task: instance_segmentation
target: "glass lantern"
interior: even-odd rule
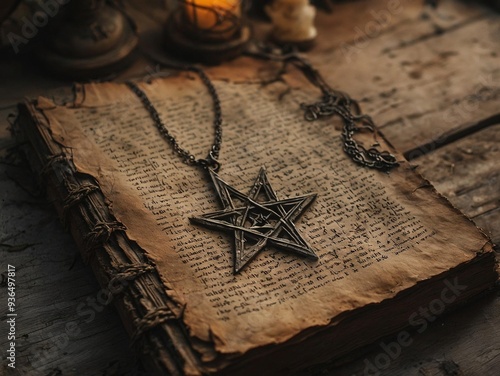
[[[179,10],[186,33],[189,33],[191,37],[201,41],[211,41],[215,42],[222,41],[228,41],[238,37],[241,32],[243,25],[244,4],[242,0],[179,0]]]
[[[171,16],[167,25],[167,48],[173,53],[185,56],[192,60],[208,63],[219,63],[233,58],[241,54],[250,38],[251,33],[245,17],[248,2],[244,0],[178,0],[178,6]]]

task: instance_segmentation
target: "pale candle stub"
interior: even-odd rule
[[[217,36],[217,38],[226,40],[231,38],[236,32],[241,21],[241,7],[240,0],[186,0],[185,4],[185,8],[188,20],[192,26],[201,32],[211,33],[211,37]]]
[[[313,40],[317,36],[317,31],[314,25],[314,21],[316,10],[313,6],[309,4],[309,0],[275,0],[270,4],[265,7],[266,12],[271,19],[273,24],[272,38],[280,42],[299,43]]]

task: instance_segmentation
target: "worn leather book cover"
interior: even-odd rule
[[[74,97],[65,103],[42,97],[20,104],[20,114],[15,129],[61,218],[71,232],[85,260],[90,263],[102,287],[112,292],[117,310],[146,366],[158,374],[288,375],[314,364],[341,357],[386,335],[426,321],[420,306],[441,313],[491,287],[497,279],[492,243],[474,224],[434,190],[380,135],[361,134],[362,141],[394,152],[401,164],[387,173],[356,165],[343,151],[340,122],[332,118],[306,122],[301,104],[316,101],[320,94],[292,72],[282,79],[265,84],[257,80],[246,80],[238,75],[213,81],[223,106],[223,137],[217,182],[203,170],[183,163],[160,134],[144,105],[124,83],[75,84]],[[166,127],[184,149],[204,158],[213,141],[213,104],[203,84],[193,74],[183,73],[138,83],[154,105]],[[205,228],[189,218],[216,218],[225,209],[212,183],[216,182],[234,200],[233,211],[241,216],[248,202],[282,212],[277,218],[248,214],[246,224]],[[316,257],[307,257],[279,245],[284,241],[307,244]],[[290,225],[294,227],[271,235],[264,228]],[[260,241],[267,243],[246,259],[248,250]],[[235,274],[235,259],[241,258],[243,253],[244,266]],[[312,197],[305,206],[296,206],[302,197]]]

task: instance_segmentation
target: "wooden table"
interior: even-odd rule
[[[436,10],[424,7],[420,1],[385,1],[373,0],[335,5],[331,14],[321,12],[317,18],[319,38],[309,57],[334,87],[348,92],[362,103],[364,111],[372,115],[388,139],[414,163],[418,171],[455,205],[489,234],[495,243],[500,243],[500,26],[500,14],[471,2],[440,1]],[[142,373],[141,365],[130,348],[130,342],[114,309],[94,302],[100,289],[90,269],[82,263],[74,244],[32,178],[25,164],[8,150],[16,146],[8,131],[9,115],[16,113],[15,104],[25,96],[34,96],[70,83],[49,77],[34,64],[31,56],[16,56],[0,59],[0,253],[1,267],[4,274],[8,263],[16,267],[18,307],[17,336],[17,372],[24,375],[133,375]],[[497,375],[500,371],[500,299],[497,291],[485,295],[467,306],[437,319],[425,332],[413,334],[413,342],[382,370],[382,375]],[[154,0],[145,2],[129,1],[126,7],[139,25],[143,48],[162,55],[160,32],[166,13]],[[308,370],[306,375],[365,375],[367,364],[375,362],[382,349],[377,342],[347,364],[328,364]],[[156,73],[156,65],[142,56],[131,68],[114,78],[118,79]],[[264,37],[270,26],[261,21],[256,23],[256,38]],[[1,311],[4,323],[6,287],[1,285]],[[0,349],[6,349],[5,323],[1,325]],[[83,311],[94,306],[92,321]],[[2,354],[2,370],[6,371],[5,358]],[[248,63],[240,60],[230,64]]]

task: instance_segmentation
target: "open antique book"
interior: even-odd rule
[[[318,195],[295,221],[296,230],[317,256],[317,260],[267,245],[237,273],[233,273],[235,231],[222,232],[198,226],[189,219],[223,209],[206,172],[183,163],[160,135],[144,105],[125,84],[103,83],[75,85],[75,97],[65,104],[42,97],[21,105],[15,133],[26,142],[27,156],[48,187],[48,193],[103,287],[111,291],[125,326],[149,368],[158,374],[288,375],[307,366],[341,356],[406,327],[418,329],[427,322],[429,314],[436,315],[466,301],[492,286],[497,277],[491,241],[467,218],[454,208],[397,153],[400,166],[386,173],[356,165],[343,151],[338,124],[332,119],[305,122],[301,102],[314,102],[319,95],[315,88],[293,85],[293,72],[288,78],[268,84],[215,79],[224,115],[220,178],[243,194],[248,193],[263,166],[279,200],[314,194]],[[213,138],[211,99],[202,83],[192,74],[180,73],[170,77],[139,83],[180,145],[199,157],[205,157]],[[393,150],[379,135],[380,149]],[[255,219],[249,226],[266,224],[265,219]],[[375,142],[371,133],[363,142]]]

